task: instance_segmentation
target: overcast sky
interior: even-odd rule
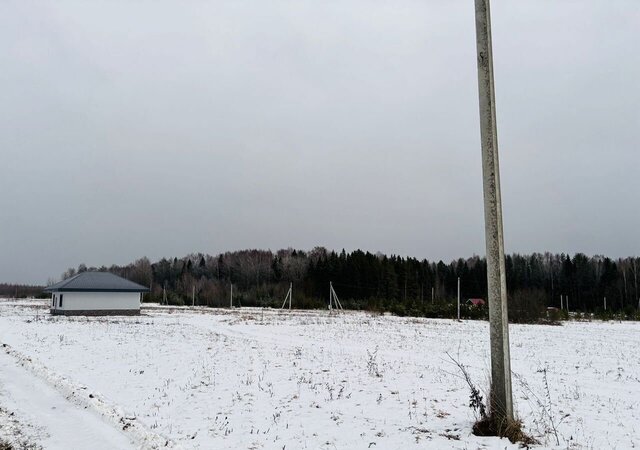
[[[0,3],[0,282],[44,283],[71,266],[124,264],[145,255],[152,259],[198,252],[213,253],[245,248],[355,248],[439,260],[484,253],[483,211],[473,2],[460,0],[382,1],[265,1],[17,2]],[[492,15],[506,252],[549,251],[624,256],[640,253],[640,2],[636,0],[517,1],[492,0]]]

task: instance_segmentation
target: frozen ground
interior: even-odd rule
[[[68,407],[98,421],[94,423],[143,448],[165,445],[186,448],[304,449],[517,448],[504,439],[475,437],[469,433],[475,416],[468,406],[469,391],[446,352],[465,364],[480,389],[488,387],[488,323],[404,318],[354,313],[329,316],[327,312],[287,312],[253,309],[225,310],[146,308],[142,316],[129,318],[71,318],[47,316],[45,302],[0,301],[0,343],[8,345],[0,358],[0,407],[12,411],[27,435],[53,438],[73,430],[84,433],[71,419],[66,426],[35,415],[29,409],[44,409],[55,400],[43,397],[37,407],[28,407],[16,400],[22,387],[10,383],[22,369],[27,380],[49,384],[70,399]],[[635,448],[640,442],[640,324],[592,322],[549,326],[511,326],[512,368],[514,372],[514,393],[518,414],[530,432],[548,448]]]

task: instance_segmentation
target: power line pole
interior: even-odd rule
[[[231,282],[230,291],[230,308],[233,308],[233,285]]]
[[[292,282],[290,282],[290,285],[289,290],[288,290],[282,305],[281,309],[285,309],[284,308],[288,300],[289,306],[289,310],[291,310],[292,290]]]
[[[330,293],[329,310],[334,309],[339,310],[343,310],[343,308],[332,285],[332,282],[330,282]]]
[[[491,396],[490,403],[492,416],[499,423],[513,420],[513,407],[509,341],[503,229],[498,150],[493,65],[489,0],[475,0],[476,35],[479,96],[480,128],[481,132],[485,227],[490,328],[491,366]]]
[[[457,280],[457,319],[460,320],[460,277],[458,277]]]
[[[192,288],[192,307],[196,306],[195,305],[195,285],[193,285]]]

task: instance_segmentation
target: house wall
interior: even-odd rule
[[[71,311],[119,311],[134,310],[139,311],[140,307],[140,293],[136,292],[55,292],[56,299],[55,306],[51,309],[62,314]],[[60,295],[63,296],[62,306],[60,306]]]

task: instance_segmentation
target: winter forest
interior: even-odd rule
[[[309,251],[285,249],[274,252],[267,250],[243,250],[216,255],[192,254],[181,258],[163,259],[153,263],[144,257],[126,266],[100,267],[152,288],[143,300],[178,305],[229,306],[231,285],[233,289],[234,306],[261,306],[280,307],[292,282],[294,308],[320,308],[327,307],[330,281],[345,308],[392,312],[399,315],[450,317],[454,314],[457,294],[457,280],[460,276],[463,313],[466,317],[483,316],[482,308],[468,307],[466,300],[472,298],[486,299],[486,261],[477,256],[445,263],[357,250],[349,253],[329,251],[321,246]],[[572,257],[565,254],[535,253],[528,255],[514,254],[506,256],[506,271],[511,319],[515,321],[535,320],[545,314],[548,307],[560,307],[560,295],[564,297],[563,308],[576,313],[604,313],[606,296],[607,314],[637,315],[640,293],[638,284],[640,258],[634,257],[614,260],[600,255],[590,257],[580,253]],[[98,270],[81,264],[77,269],[69,268],[63,275],[63,279],[85,270]]]

